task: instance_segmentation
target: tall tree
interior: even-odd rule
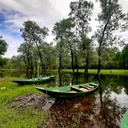
[[[66,44],[66,46],[70,53],[71,59],[71,66],[74,74],[74,54],[76,47],[76,42],[74,40],[74,33],[72,29],[74,28],[74,25],[70,18],[66,18],[68,19],[63,19],[62,22],[65,27],[64,40]]]
[[[41,64],[42,70],[45,70],[44,64],[43,60],[42,51],[40,47],[40,46],[44,41],[44,40],[48,34],[48,28],[44,27],[42,28],[33,21],[27,21],[23,23],[24,27],[24,28],[21,29],[22,35],[25,41],[31,48],[32,50],[32,46],[36,47],[37,49]]]
[[[8,43],[7,45],[6,41],[2,38],[4,37],[0,36],[0,55],[4,55],[4,54],[7,50]]]
[[[57,56],[59,59],[59,70],[58,71],[60,72],[62,68],[62,61],[65,50],[65,40],[67,33],[67,27],[68,29],[70,25],[68,21],[69,20],[62,19],[64,20],[62,20],[59,22],[55,23],[53,30],[54,31],[52,31],[55,36],[56,36],[55,39],[57,42],[56,46],[57,50]]]
[[[121,27],[124,20],[124,16],[126,16],[122,13],[122,9],[118,2],[118,0],[96,0],[99,1],[101,9],[101,11],[98,16],[98,19],[97,19],[99,22],[98,30],[97,30],[95,35],[98,43],[98,57],[99,55],[98,64],[98,70],[97,74],[100,75],[101,65],[101,56],[103,52],[105,47],[109,47],[112,46],[118,42],[119,42],[119,38],[114,34],[115,31],[120,29],[120,27]]]
[[[34,67],[33,62],[33,54],[32,45],[31,47],[29,43],[22,43],[18,49],[18,51],[21,55],[21,59],[22,57],[24,64],[25,62],[26,72],[27,74],[25,75],[29,75],[29,71],[32,72],[33,72]]]
[[[85,0],[78,0],[80,1],[72,2],[71,1],[70,8],[71,10],[69,15],[70,17],[71,19],[72,17],[73,22],[75,25],[75,32],[77,33],[75,33],[80,41],[77,41],[82,43],[80,44],[81,46],[84,45],[84,46],[83,50],[86,55],[84,56],[85,58],[84,57],[85,61],[85,66],[84,64],[85,70],[85,74],[89,75],[88,74],[89,56],[90,55],[85,53],[90,53],[85,51],[90,51],[90,49],[89,49],[91,45],[92,42],[91,41],[87,41],[86,38],[88,38],[88,34],[91,30],[90,23],[93,6],[93,3],[91,2],[89,2]]]

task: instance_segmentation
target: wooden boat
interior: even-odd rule
[[[128,128],[128,110],[127,110],[124,115],[121,122],[121,128]]]
[[[39,84],[50,81],[55,79],[55,77],[56,76],[53,75],[49,76],[38,78],[27,79],[21,80],[14,80],[11,82],[19,83],[17,84],[23,85],[28,84],[26,85],[31,84]]]
[[[75,85],[70,86],[58,87],[50,87],[48,88],[36,87],[36,89],[48,95],[57,99],[67,99],[74,98],[78,97],[83,96],[90,93],[94,91],[98,88],[99,83],[97,82],[89,82],[91,83],[87,83]]]

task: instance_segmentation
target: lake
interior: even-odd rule
[[[101,76],[100,83],[98,90],[88,96],[86,96],[70,100],[55,100],[55,102],[49,107],[51,117],[55,120],[54,122],[56,127],[69,127],[78,128],[76,127],[83,128],[118,128],[120,127],[120,123],[123,116],[123,115],[128,108],[128,77],[118,76]],[[75,84],[89,82],[94,81],[98,81],[98,77],[92,75],[87,79],[83,77],[85,76],[81,74],[73,76],[72,74],[62,74],[61,76],[57,75],[55,81],[50,83],[47,83],[47,86],[62,86]]]

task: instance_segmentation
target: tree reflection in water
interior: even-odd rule
[[[102,84],[100,80],[99,81],[99,90],[100,94],[99,92],[100,96],[100,108],[99,117],[101,117],[97,120],[101,120],[101,124],[104,124],[104,127],[107,128],[113,128],[118,127],[120,126],[120,122],[119,124],[121,117],[121,109],[117,103],[116,99],[111,99],[111,94],[109,93],[112,93],[108,90],[105,90],[103,93]]]
[[[50,115],[52,119],[52,121],[53,127],[60,128],[60,127],[69,128],[119,128],[120,126],[120,122],[125,111],[125,107],[121,107],[116,98],[112,99],[111,94],[114,87],[105,86],[107,85],[104,82],[100,81],[99,82],[99,89],[95,92],[87,96],[82,97],[70,100],[64,100],[66,101],[60,100],[56,100],[56,101],[52,106],[50,109]],[[118,89],[117,87],[117,91],[118,93]],[[109,81],[109,83],[108,86],[110,83]]]

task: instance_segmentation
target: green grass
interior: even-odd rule
[[[100,74],[103,75],[117,75],[124,76],[128,76],[128,70],[124,70],[110,69],[101,69],[101,70]],[[97,74],[97,69],[90,69],[88,70],[89,74]],[[66,72],[70,72],[71,74],[72,70],[73,69],[64,69],[61,71]],[[79,69],[78,72],[80,73],[84,73],[84,69]],[[76,73],[76,70],[75,71]]]
[[[3,128],[36,128],[41,126],[43,125],[45,120],[48,115],[49,114],[45,111],[33,108],[34,107],[29,108],[15,109],[10,107],[10,103],[16,98],[20,96],[23,96],[30,93],[34,94],[39,95],[40,92],[36,90],[34,85],[32,86],[28,85],[30,86],[24,85],[26,86],[19,86],[16,84],[12,82],[11,83],[12,77],[11,79],[5,78],[0,78],[0,127]],[[45,128],[45,126],[43,127]]]
[[[0,127],[5,128],[37,128],[37,127],[42,125],[43,123],[43,121],[46,115],[45,116],[44,112],[40,112],[33,109],[25,109],[21,111],[18,111],[10,110],[6,107],[3,108],[5,109],[0,109]]]

